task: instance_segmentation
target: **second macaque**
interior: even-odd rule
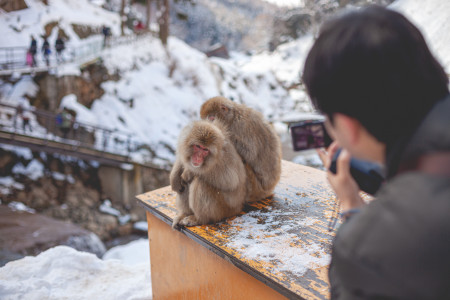
[[[280,178],[281,172],[281,143],[277,134],[273,128],[263,117],[261,113],[249,107],[219,96],[207,100],[202,106],[200,112],[201,118],[207,120],[219,120],[226,125],[232,142],[245,164],[247,169],[247,173],[252,182],[252,192],[250,201],[259,200],[272,195],[274,189]]]
[[[172,189],[178,193],[176,202],[178,215],[174,218],[173,227],[178,225],[192,226],[216,222],[228,217],[236,215],[241,211],[247,198],[247,178],[245,166],[230,140],[227,129],[219,122],[197,121],[184,128],[180,135],[177,148],[177,158],[171,173],[170,178]]]

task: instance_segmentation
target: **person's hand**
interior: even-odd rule
[[[333,174],[329,169],[333,157],[339,147],[337,142],[333,142],[327,150],[322,149],[318,149],[317,152],[327,170],[327,178],[337,197],[341,204],[341,211],[346,211],[364,205],[364,202],[359,194],[359,188],[356,182],[350,174],[350,164],[351,154],[343,148],[337,160],[337,173]]]

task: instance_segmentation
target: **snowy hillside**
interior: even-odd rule
[[[450,1],[442,0],[429,0],[425,1],[409,0],[396,0],[390,7],[404,14],[408,18],[420,29],[433,53],[444,67],[447,73],[450,74]]]
[[[230,60],[208,57],[175,38],[170,39],[167,53],[157,39],[152,39],[136,45],[121,46],[104,53],[104,62],[111,72],[118,69],[124,77],[118,82],[108,82],[103,85],[107,94],[93,104],[92,111],[93,119],[97,119],[98,123],[110,127],[128,131],[136,135],[138,139],[150,145],[161,159],[172,161],[174,157],[170,149],[174,149],[179,130],[191,120],[197,118],[200,105],[208,98],[220,94],[259,110],[269,119],[274,122],[292,118],[292,112],[309,112],[313,110],[303,89],[285,89],[298,83],[304,60],[313,41],[312,35],[308,35],[299,40],[282,45],[273,53],[266,52],[249,57],[235,52]],[[425,32],[433,50],[449,72],[450,68],[450,30],[442,30],[448,27],[447,17],[450,16],[449,1],[433,0],[428,2],[427,9],[421,10],[414,0],[401,0],[394,8],[407,12],[412,11],[411,19]],[[129,99],[133,99],[134,107],[129,108]],[[432,13],[432,7],[440,8]]]
[[[58,33],[58,29],[62,29],[66,34],[71,45],[75,45],[80,42],[80,37],[75,33],[73,25],[78,25],[84,27],[90,26],[99,28],[103,25],[109,26],[114,34],[119,34],[120,18],[116,13],[109,12],[94,5],[87,0],[48,0],[48,7],[39,0],[26,0],[28,8],[23,10],[0,14],[0,29],[3,37],[0,40],[0,47],[16,47],[29,46],[31,34],[40,42],[40,37],[50,33],[49,42],[53,45]],[[50,32],[46,32],[46,27]]]
[[[176,38],[169,38],[167,51],[156,37],[149,37],[138,41],[106,49],[101,54],[104,63],[111,74],[116,73],[120,75],[120,81],[109,81],[102,84],[105,94],[94,102],[90,110],[79,103],[73,94],[62,98],[61,105],[77,111],[77,121],[128,132],[134,140],[150,145],[157,158],[150,158],[145,151],[137,155],[136,159],[145,160],[152,159],[153,163],[168,165],[174,160],[174,151],[179,130],[191,120],[197,118],[200,105],[209,98],[220,94],[246,104],[262,112],[265,116],[273,121],[280,120],[286,112],[291,112],[297,103],[285,88],[298,80],[298,72],[302,63],[291,49],[296,49],[297,45],[286,46],[288,51],[281,50],[274,55],[264,54],[259,58],[233,54],[234,59],[228,60],[210,58]],[[27,46],[29,34],[42,34],[42,26],[48,22],[60,20],[60,26],[72,35],[70,22],[80,22],[81,14],[73,7],[78,5],[78,1],[50,1],[50,6],[46,7],[38,1],[31,0],[29,9],[13,12],[14,17],[8,15],[5,26],[10,29],[15,19],[28,20],[35,25],[39,18],[41,23],[32,30],[23,24],[23,31],[18,32],[9,29],[10,44]],[[33,98],[36,88],[32,80],[20,80],[20,92],[9,84],[4,84],[0,89],[6,101],[12,104],[19,101],[24,102],[28,107],[26,93]],[[115,24],[117,20],[114,15],[86,2],[82,11],[86,16],[86,23],[90,25]],[[68,74],[67,70],[76,70],[76,66],[66,66],[56,74]],[[310,110],[307,104],[303,109]],[[72,16],[69,11],[75,11]]]

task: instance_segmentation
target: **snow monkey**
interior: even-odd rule
[[[262,195],[259,200],[271,195],[280,178],[281,170],[281,143],[277,134],[270,124],[264,119],[261,113],[244,105],[236,103],[226,98],[220,96],[211,98],[204,103],[201,108],[200,113],[201,118],[211,120],[218,119],[226,125],[230,133],[231,140],[250,172],[253,171],[255,178],[256,176],[258,186],[254,188],[254,195]]]
[[[178,193],[176,201],[177,214],[173,222],[173,227],[179,225],[192,226],[216,222],[228,217],[237,215],[242,209],[247,197],[247,179],[245,167],[239,155],[230,141],[226,127],[218,121],[211,122],[202,120],[193,122],[182,130],[178,141],[176,161],[170,175],[170,182],[173,190]]]

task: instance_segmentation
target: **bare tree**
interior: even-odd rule
[[[146,3],[146,28],[149,29],[150,29],[151,19],[151,7],[153,0],[147,0]]]
[[[124,30],[126,19],[124,14],[125,10],[126,0],[121,0],[120,19],[121,17],[121,35],[124,35]]]
[[[169,4],[169,0],[163,0],[162,5],[161,4],[160,0],[158,0],[159,11],[158,15],[159,33],[159,37],[163,45],[166,46],[167,44],[168,37],[169,33],[169,11],[170,7]]]

